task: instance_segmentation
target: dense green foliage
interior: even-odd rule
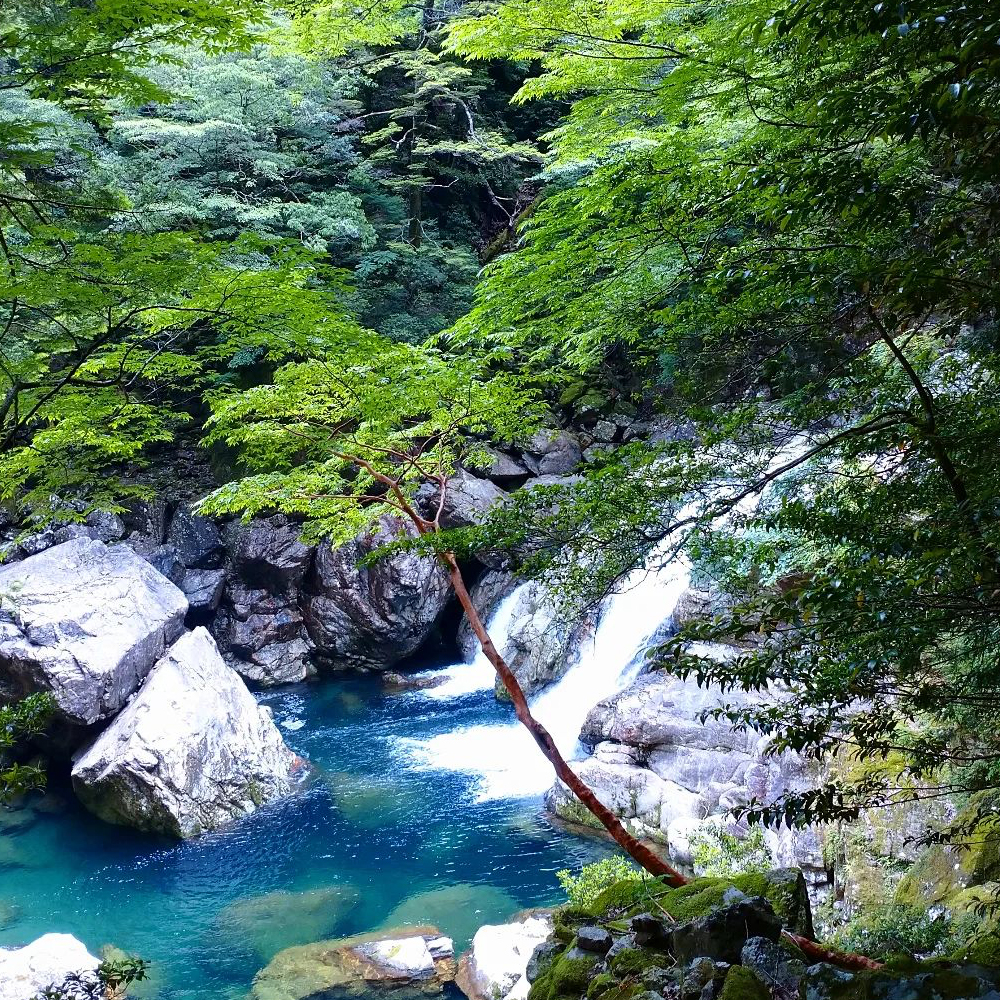
[[[759,689],[780,679],[790,694],[780,706],[730,711],[732,720],[772,734],[772,750],[879,760],[901,753],[902,767],[855,769],[860,774],[750,810],[765,821],[855,817],[869,805],[997,785],[998,595],[996,332],[998,91],[997,24],[989,4],[856,5],[832,0],[802,0],[785,8],[766,3],[641,5],[562,2],[488,5],[454,29],[450,45],[467,56],[536,58],[545,68],[519,95],[573,94],[573,108],[555,133],[554,187],[526,226],[523,248],[491,267],[472,313],[457,326],[456,342],[492,346],[556,381],[583,371],[596,380],[624,370],[665,416],[690,429],[689,438],[660,448],[623,450],[582,487],[505,511],[490,536],[545,537],[529,564],[558,572],[569,586],[606,585],[647,553],[650,538],[678,531],[704,570],[736,599],[718,621],[688,627],[658,653],[658,666],[729,687]],[[735,639],[750,646],[732,661],[689,656],[685,644],[693,639]],[[754,513],[743,502],[766,486],[770,491]],[[586,573],[573,568],[589,552]]]
[[[352,46],[352,60],[332,61],[281,15],[253,5],[208,3],[188,8],[169,3],[78,5],[68,1],[41,8],[19,3],[5,6],[0,31],[0,257],[0,502],[46,517],[80,518],[97,506],[114,508],[130,495],[147,495],[141,468],[188,423],[194,436],[204,415],[203,392],[265,379],[278,359],[310,354],[351,336],[356,318],[394,340],[420,342],[454,321],[469,304],[479,248],[510,223],[515,194],[537,154],[510,133],[504,100],[479,99],[490,81],[438,53],[426,29],[377,54]],[[398,158],[400,120],[420,131],[403,161]]]
[[[591,906],[609,887],[621,882],[641,882],[643,873],[637,868],[631,860],[621,855],[615,855],[585,866],[576,875],[567,869],[557,872],[556,876],[571,906],[584,908]]]
[[[52,715],[53,701],[49,695],[35,694],[0,707],[0,803],[45,787],[46,774],[43,766],[30,758],[30,749],[27,743],[30,738],[43,733]]]
[[[0,329],[0,499],[75,516],[143,489],[139,466],[186,421],[240,456],[249,475],[221,485],[204,509],[249,514],[281,509],[307,520],[311,533],[343,540],[388,512],[432,508],[482,439],[514,441],[580,380],[674,429],[666,442],[618,447],[577,482],[525,492],[478,529],[433,540],[438,549],[512,551],[524,572],[550,576],[570,602],[592,602],[637,565],[683,548],[730,599],[715,620],[690,624],[655,653],[655,666],[733,690],[783,686],[782,702],[720,713],[771,736],[770,750],[852,761],[812,789],[749,806],[753,821],[853,820],[871,806],[1000,787],[1000,547],[998,357],[1000,23],[990,2],[856,5],[843,0],[636,3],[576,0],[356,5],[334,0],[244,10],[235,2],[6,6],[0,108]],[[737,640],[742,652],[727,660],[691,655],[689,641]],[[548,147],[539,199],[529,183]],[[527,107],[546,108],[541,127]]]

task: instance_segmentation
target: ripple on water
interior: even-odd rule
[[[317,765],[318,778],[294,797],[263,809],[226,830],[180,844],[107,826],[84,813],[57,775],[43,809],[0,824],[10,857],[0,856],[0,945],[21,944],[51,930],[73,933],[94,950],[110,943],[151,960],[159,1000],[243,997],[255,972],[281,947],[331,935],[343,936],[385,926],[433,921],[463,949],[480,923],[501,920],[517,909],[551,903],[560,896],[553,871],[587,862],[605,851],[601,845],[575,839],[539,820],[538,800],[477,802],[468,774],[417,769],[394,749],[400,739],[425,740],[464,726],[507,722],[509,710],[497,705],[489,691],[473,692],[453,702],[382,696],[376,679],[338,680],[263,693],[291,747]]]

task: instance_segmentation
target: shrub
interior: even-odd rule
[[[906,905],[890,904],[863,913],[840,929],[834,936],[834,946],[844,950],[857,952],[878,958],[904,953],[917,957],[928,957],[948,954],[959,949],[967,942],[978,921],[971,913],[954,919],[946,913],[930,913],[924,908]]]
[[[557,872],[556,876],[565,892],[570,905],[583,908],[591,906],[605,889],[617,882],[624,880],[641,880],[642,872],[627,857],[620,855],[615,855],[592,864],[584,866],[576,876],[568,868]]]
[[[728,878],[747,873],[770,871],[774,866],[773,858],[765,840],[764,831],[761,826],[752,826],[745,837],[741,838],[727,832],[712,824],[706,824],[693,833],[690,839],[693,866],[697,874],[705,876]]]

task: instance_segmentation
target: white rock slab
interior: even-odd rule
[[[142,688],[106,731],[76,757],[72,773],[74,787],[83,804],[106,821],[185,838],[209,831],[289,792],[297,759],[284,743],[269,710],[256,702],[237,673],[224,663],[210,634],[203,627],[183,635],[156,664]]]
[[[34,1000],[43,990],[61,985],[69,974],[95,974],[100,963],[79,940],[68,934],[48,933],[25,947],[0,953],[0,1000]]]
[[[536,947],[551,936],[553,929],[552,917],[547,914],[535,914],[501,925],[484,925],[475,934],[470,951],[462,958],[457,983],[472,1000],[526,1000],[530,987],[526,974],[527,965]]]
[[[87,726],[116,714],[170,643],[180,635],[189,603],[182,592],[126,546],[111,546],[90,538],[77,538],[15,563],[0,567],[0,678],[21,695],[37,692],[50,692],[63,719]]]

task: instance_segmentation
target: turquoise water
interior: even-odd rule
[[[50,930],[74,934],[95,952],[107,943],[144,957],[153,965],[148,995],[168,1000],[244,997],[256,971],[284,946],[408,923],[435,922],[462,950],[480,924],[502,920],[518,909],[558,901],[560,893],[554,873],[563,867],[578,867],[607,852],[600,844],[572,837],[543,820],[538,799],[477,802],[471,776],[416,767],[404,740],[425,739],[468,726],[509,721],[512,713],[483,691],[451,701],[433,701],[417,693],[385,697],[374,678],[323,680],[263,694],[290,746],[317,765],[318,777],[298,795],[268,807],[225,830],[180,845],[101,824],[80,809],[57,777],[40,809],[4,815],[8,829],[0,839],[0,945],[20,945]]]

